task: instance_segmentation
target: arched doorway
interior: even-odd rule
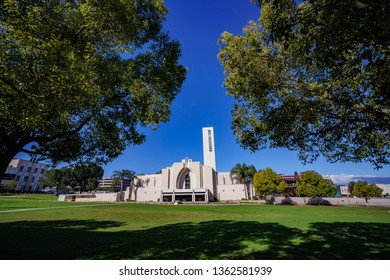
[[[189,168],[185,168],[181,170],[181,171],[178,175],[176,182],[176,189],[185,189],[187,190],[195,188],[197,184],[195,183],[196,179],[194,175],[190,169]]]

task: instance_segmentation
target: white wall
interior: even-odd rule
[[[244,198],[245,198],[245,186],[242,184],[232,184],[230,185],[219,185],[218,184],[216,197],[221,201],[228,200],[240,200]]]
[[[375,184],[384,191],[382,193],[383,195],[390,194],[390,184]]]
[[[161,195],[161,189],[159,188],[155,188],[151,187],[149,188],[138,188],[137,190],[136,197],[133,193],[133,199],[137,198],[136,201],[142,202],[149,201],[153,201],[155,202],[160,201]]]
[[[230,175],[230,172],[218,172],[218,185],[224,185],[235,184],[235,181],[233,177],[233,181]]]
[[[327,201],[331,204],[329,205],[340,206],[367,206],[367,204],[364,198],[345,198],[347,197],[339,198],[328,198],[324,197],[323,200]],[[372,198],[368,200],[368,205],[371,206],[390,206],[390,199],[382,198]],[[290,199],[294,202],[299,205],[305,205],[308,201],[311,198],[307,197],[290,197]],[[275,202],[276,204],[280,204],[284,198],[285,197],[275,197]]]
[[[136,179],[132,187],[127,189],[125,193],[125,200],[129,199],[133,200],[142,201],[158,201],[161,196],[163,174],[150,174],[148,175],[143,175],[137,176],[138,180]],[[131,196],[130,194],[131,191]]]

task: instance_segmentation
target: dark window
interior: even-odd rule
[[[211,130],[208,130],[208,134],[209,148],[209,152],[212,152],[212,143]]]
[[[185,189],[190,189],[191,184],[190,179],[190,177],[188,173],[185,177]]]

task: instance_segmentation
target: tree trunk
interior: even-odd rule
[[[30,139],[21,137],[22,136],[14,135],[8,135],[6,131],[3,130],[3,127],[0,127],[0,178],[2,178],[3,177],[10,162],[18,153],[22,151],[25,146],[30,143],[31,143]]]
[[[133,185],[134,184],[130,183],[129,190],[129,199],[131,202],[132,199]]]
[[[123,195],[123,191],[124,179],[121,179],[120,184],[120,201],[123,201],[124,200]]]
[[[11,160],[15,157],[18,152],[19,151],[9,150],[6,149],[2,150],[0,148],[0,179],[4,176]]]
[[[251,198],[250,184],[247,182],[245,184],[246,188],[247,198],[249,201]]]

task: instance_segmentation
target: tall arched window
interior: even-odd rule
[[[185,189],[190,189],[191,184],[190,181],[190,177],[188,173],[185,177],[184,186]]]

